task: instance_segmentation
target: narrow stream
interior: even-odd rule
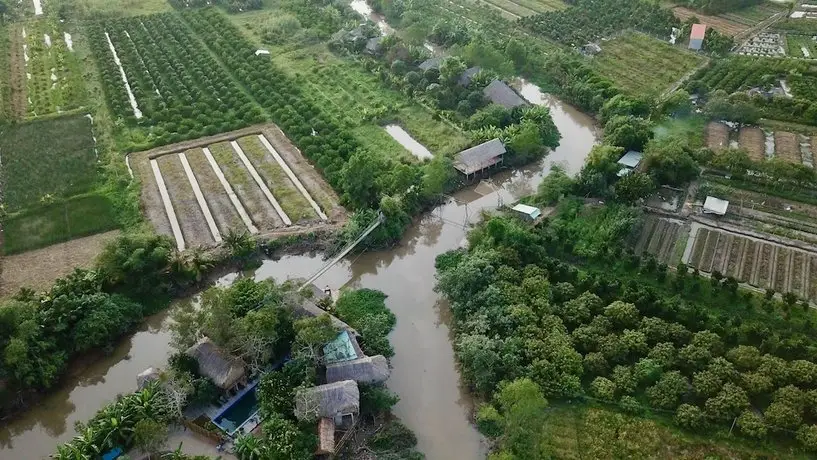
[[[559,164],[570,174],[577,174],[597,138],[592,118],[551,97],[544,97],[539,103],[549,106],[562,137],[561,145],[539,164],[497,175],[488,181],[492,186],[482,184],[459,191],[453,200],[427,214],[409,229],[400,244],[391,250],[352,256],[330,269],[317,283],[320,287],[364,287],[381,290],[388,295],[387,305],[398,316],[397,325],[391,337],[396,353],[392,360],[393,372],[387,385],[401,397],[394,411],[417,435],[420,449],[430,459],[483,459],[488,451],[484,441],[470,422],[471,399],[461,386],[450,340],[448,305],[434,292],[434,260],[438,254],[458,247],[467,232],[466,224],[476,222],[482,209],[496,207],[501,199],[506,204],[536,191],[536,187],[552,165]],[[100,407],[120,394],[136,390],[136,374],[149,367],[163,367],[170,353],[167,312],[149,318],[136,334],[121,342],[112,354],[87,365],[76,367],[63,385],[38,405],[15,419],[5,422],[0,429],[0,459],[44,458],[55,451],[58,444],[71,439],[75,422],[89,419]],[[274,278],[280,280],[311,275],[325,263],[320,256],[287,256],[278,261],[268,260],[254,273],[256,279]],[[237,277],[238,273],[222,278],[220,284],[228,284]]]

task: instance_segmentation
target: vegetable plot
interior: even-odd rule
[[[238,86],[223,67],[213,58],[199,40],[191,34],[175,13],[101,21],[88,27],[91,45],[98,62],[109,106],[114,114],[124,120],[129,127],[145,131],[146,143],[137,147],[161,145],[231,130],[264,120],[264,114]],[[105,34],[109,35],[142,117],[137,117],[111,48]]]

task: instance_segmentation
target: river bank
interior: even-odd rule
[[[346,287],[364,287],[381,290],[388,295],[387,306],[397,315],[397,325],[391,337],[396,353],[392,360],[393,372],[388,386],[401,398],[394,411],[418,436],[418,448],[430,459],[446,458],[475,459],[485,458],[487,447],[470,421],[471,399],[461,386],[450,340],[448,307],[434,291],[434,259],[438,254],[457,247],[463,241],[469,223],[477,222],[481,210],[495,208],[500,202],[509,203],[533,192],[552,166],[557,164],[573,175],[579,171],[597,136],[592,118],[551,97],[543,103],[549,106],[555,122],[563,137],[560,146],[539,163],[518,170],[503,172],[484,182],[460,191],[450,200],[417,220],[395,248],[348,257],[315,282],[320,286],[328,285],[335,289]],[[122,340],[112,353],[97,361],[74,368],[62,386],[31,409],[0,427],[0,458],[44,458],[74,435],[73,423],[88,419],[107,402],[136,388],[136,374],[148,367],[164,367],[170,351],[169,310],[148,318],[136,333]],[[248,273],[231,272],[218,279],[216,284],[227,284],[242,276],[252,276],[258,279],[274,278],[280,282],[289,278],[308,277],[324,265],[321,255],[285,255],[276,260],[264,260],[259,268]],[[195,296],[180,302],[196,302]]]

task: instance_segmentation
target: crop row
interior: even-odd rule
[[[813,299],[817,298],[817,256],[802,251],[739,236],[702,228],[698,232],[689,261],[690,266],[706,272],[719,272],[726,276],[732,276],[742,282],[764,289],[773,289],[778,292],[793,292],[801,296]]]
[[[78,61],[66,44],[63,33],[55,20],[40,20],[26,24],[26,48],[25,52],[29,59],[26,63],[27,81],[27,93],[29,101],[28,114],[38,116],[74,109],[82,105],[85,93]]]
[[[664,8],[656,3],[626,0],[577,0],[567,9],[521,18],[520,23],[532,31],[564,44],[577,46],[606,37],[625,29],[633,29],[663,38],[669,38],[672,27],[680,27],[680,22],[669,9]]]
[[[190,28],[203,38],[207,45],[232,73],[233,77],[271,114],[273,119],[303,152],[321,168],[329,182],[337,189],[341,189],[340,170],[349,156],[357,147],[356,141],[347,133],[343,131],[301,92],[299,85],[273,64],[267,56],[256,56],[254,46],[217,10],[209,8],[182,12],[183,18]]]
[[[235,129],[264,120],[263,113],[240,88],[221,65],[212,57],[202,43],[190,32],[176,14],[165,14],[126,18],[99,22],[89,28],[91,43],[98,62],[111,110],[129,124],[150,127],[154,146]],[[106,32],[110,37],[143,117],[137,118],[129,101],[127,91],[107,40]]]

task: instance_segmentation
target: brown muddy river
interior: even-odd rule
[[[551,107],[554,120],[563,137],[560,146],[540,163],[516,171],[499,174],[481,184],[461,191],[448,203],[427,214],[409,229],[400,244],[391,250],[351,256],[335,266],[315,283],[322,287],[363,287],[381,290],[388,295],[387,304],[399,319],[391,337],[396,353],[392,360],[393,372],[387,385],[401,397],[394,411],[418,436],[418,448],[430,459],[483,459],[488,451],[484,441],[470,422],[471,399],[461,386],[450,339],[448,306],[434,291],[434,260],[438,254],[458,247],[467,233],[467,224],[476,222],[482,209],[495,208],[501,200],[506,204],[535,191],[538,184],[553,164],[560,164],[570,174],[577,173],[597,137],[591,118],[547,95],[540,102]],[[137,333],[123,341],[111,355],[75,369],[61,387],[35,407],[0,426],[0,460],[44,458],[55,451],[58,444],[69,440],[74,434],[74,422],[88,420],[100,407],[120,394],[136,390],[136,374],[149,367],[163,367],[170,353],[167,313],[149,318]],[[254,274],[256,279],[307,277],[317,271],[324,263],[320,256],[289,256],[277,261],[267,260]],[[238,273],[222,278],[221,283],[229,283]],[[522,91],[527,99],[531,87]]]

